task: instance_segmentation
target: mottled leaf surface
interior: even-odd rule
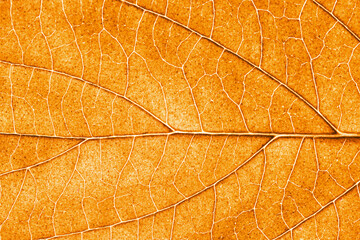
[[[360,0],[208,0],[92,0],[36,0],[32,1],[2,0],[0,7],[0,239],[80,239],[215,239],[243,240],[250,239],[360,239]]]

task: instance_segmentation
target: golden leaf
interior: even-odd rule
[[[0,240],[15,239],[299,239],[358,239],[360,235],[360,66],[360,0],[354,0],[209,0],[136,0],[74,0],[36,0],[32,1],[2,0],[0,7]]]

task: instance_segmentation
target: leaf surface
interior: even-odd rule
[[[106,0],[102,1],[7,1],[1,1],[0,41],[0,239],[357,239],[360,235],[360,146],[359,33],[359,1],[326,1],[296,0],[274,1],[253,0],[227,1]]]

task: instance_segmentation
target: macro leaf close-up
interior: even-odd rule
[[[210,240],[357,240],[360,236],[360,0],[0,0],[0,240],[32,240],[43,239],[72,240],[165,240],[169,239]]]

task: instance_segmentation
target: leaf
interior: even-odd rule
[[[260,0],[222,1],[109,0],[101,1],[0,1],[0,149],[0,239],[357,239],[360,234],[360,141],[359,38],[359,1],[321,1],[301,0],[267,1]]]

